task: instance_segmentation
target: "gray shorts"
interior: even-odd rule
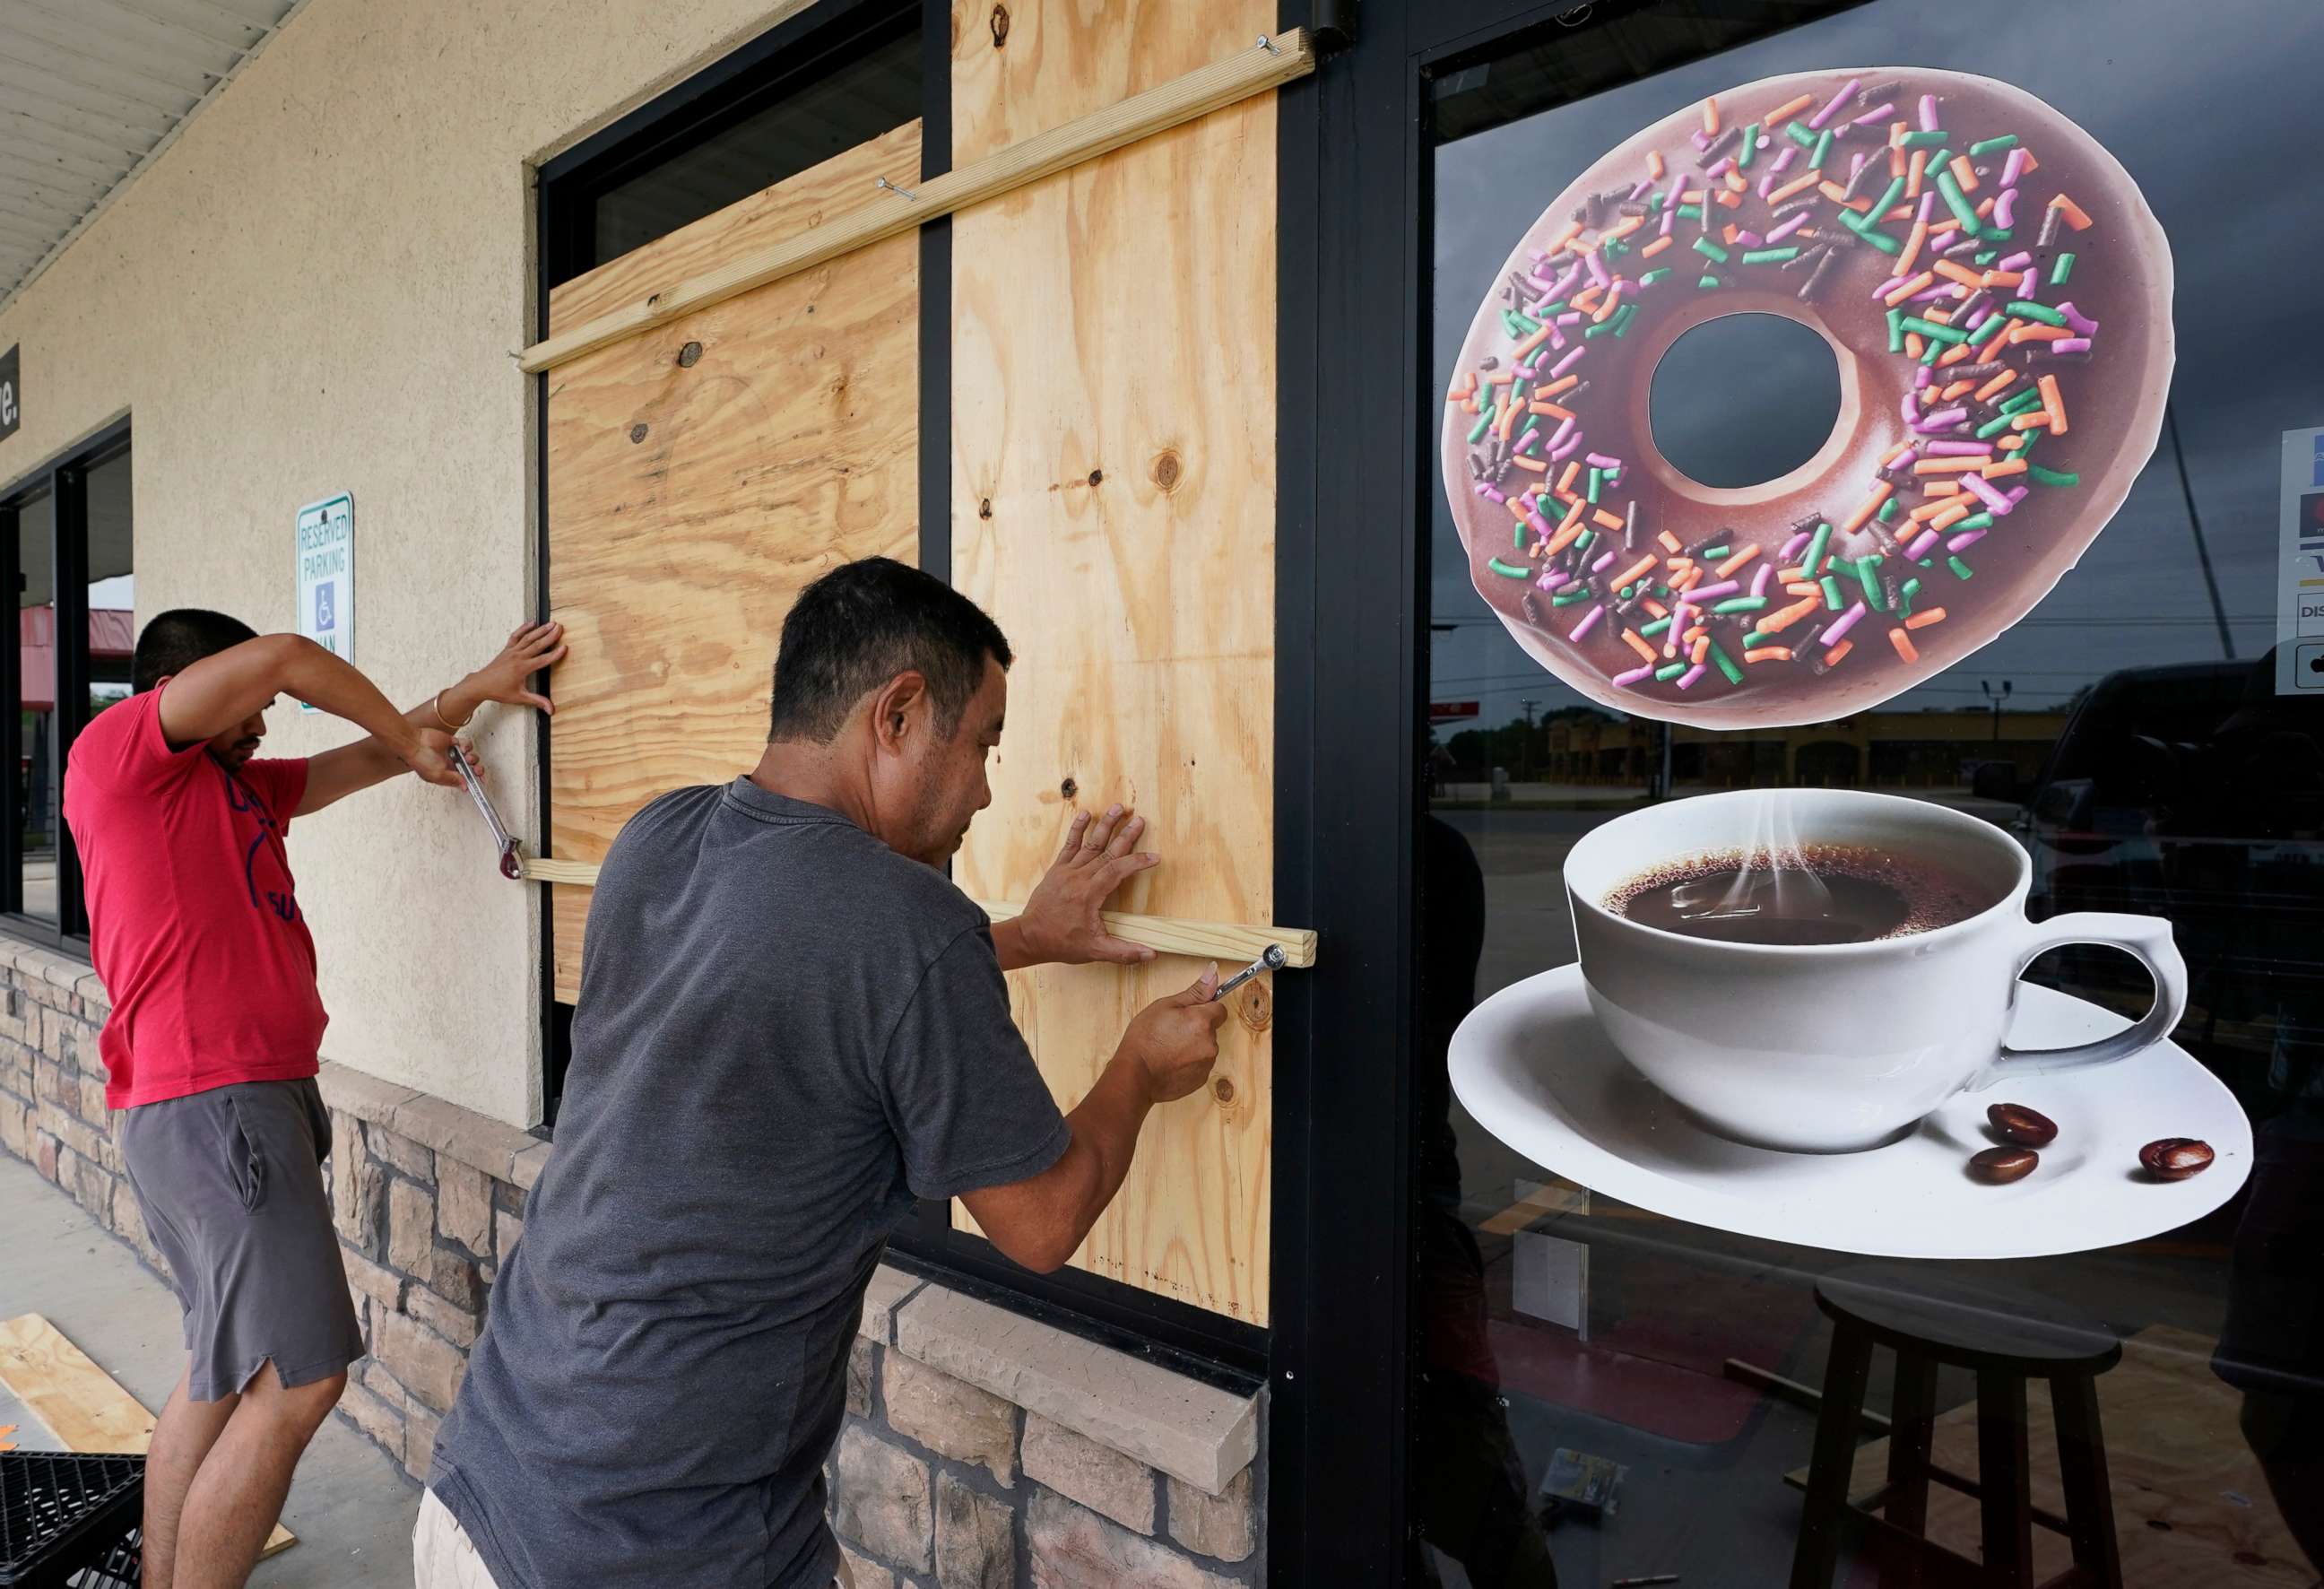
[[[331,1144],[328,1116],[315,1080],[243,1083],[131,1108],[116,1122],[116,1141],[148,1230],[169,1265],[183,1310],[191,1400],[206,1402],[239,1393],[270,1359],[284,1389],[318,1381],[341,1371],[366,1352],[353,1307],[320,1168]]]

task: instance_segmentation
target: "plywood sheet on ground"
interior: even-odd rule
[[[566,624],[571,651],[552,679],[550,855],[600,861],[623,822],[654,796],[682,785],[726,780],[753,763],[764,741],[767,689],[780,624],[801,587],[839,563],[876,553],[917,560],[918,236],[906,234],[613,345],[559,367],[549,375],[548,496],[551,615]],[[853,150],[558,288],[551,297],[551,331],[573,324],[664,279],[676,282],[803,226],[874,190],[874,178],[916,174],[920,147],[918,123]],[[576,998],[588,889],[553,888],[557,996]]]
[[[2125,1585],[2129,1589],[2200,1584],[2225,1589],[2307,1589],[2316,1582],[2269,1493],[2264,1476],[2238,1430],[2241,1394],[2210,1372],[2212,1339],[2171,1326],[2153,1326],[2126,1342],[2120,1365],[2097,1381]],[[2063,1513],[2054,1424],[2045,1386],[2029,1383],[2028,1426],[2034,1503]],[[1978,1501],[1946,1487],[1932,1485],[1927,1536],[1972,1561],[1980,1557]],[[1977,1474],[1976,1408],[1973,1402],[1939,1416],[1932,1450],[1935,1464],[1968,1478]],[[1889,1444],[1884,1437],[1859,1447],[1851,1474],[1850,1495],[1866,1497],[1885,1483]],[[2036,1582],[2045,1582],[2072,1565],[2065,1537],[2038,1526],[2034,1529]],[[1786,1477],[1803,1486],[1803,1470]]]
[[[972,830],[955,875],[976,898],[1024,899],[1054,854],[1073,810],[1121,799],[1146,813],[1166,866],[1132,886],[1122,909],[1229,922],[1273,919],[1276,103],[1268,94],[960,214],[954,230],[954,582],[994,614],[1016,646],[1006,739],[991,767],[994,803]],[[1123,1190],[1075,1258],[1082,1268],[1251,1323],[1266,1323],[1271,1149],[1270,1000],[1263,985],[1240,995],[1213,1089],[1156,1111]],[[1272,5],[1013,4],[998,46],[988,7],[954,7],[954,160],[962,163],[1220,57],[1274,26]],[[1068,1107],[1089,1087],[1134,1012],[1199,975],[1198,964],[1167,956],[1148,970],[1046,969],[1012,977],[1012,1006],[1053,1090]]]
[[[85,1453],[142,1455],[148,1449],[155,1417],[38,1313],[0,1321],[0,1381],[46,1427],[67,1451]],[[262,1547],[262,1559],[295,1545],[297,1538],[278,1523]]]

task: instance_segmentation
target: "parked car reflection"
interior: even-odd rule
[[[2085,693],[2039,776],[2021,786],[2006,764],[1979,769],[1974,793],[2018,805],[2012,826],[2033,856],[2034,884],[2028,910],[2038,919],[2071,910],[2119,910],[2160,915],[2172,920],[2194,983],[2179,1040],[2220,1076],[2257,1118],[2284,1107],[2281,1081],[2270,1078],[2280,1055],[2312,1048],[2324,1029],[2324,698],[2276,696],[2273,655],[2258,660],[2128,670],[2107,675]],[[2143,974],[2123,956],[2070,950],[2037,969],[2036,979],[2129,1010],[2143,1008],[2149,992]]]
[[[2041,776],[2025,789],[2007,788],[2008,768],[1981,771],[1978,793],[2021,802],[2015,826],[2035,861],[2031,910],[2037,918],[2082,909],[2161,914],[2171,919],[2193,979],[2190,1010],[2176,1037],[2232,1089],[2258,1124],[2255,1169],[2239,1220],[2229,1270],[2227,1315],[2212,1366],[2245,1395],[2241,1426],[2284,1518],[2312,1562],[2324,1557],[2324,698],[2277,695],[2274,654],[2253,663],[2224,662],[2117,671],[2097,683],[2074,714]],[[2055,985],[2135,1007],[2147,996],[2141,976],[2117,957],[2080,955],[2043,969]]]

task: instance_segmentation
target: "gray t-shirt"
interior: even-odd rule
[[[607,857],[593,900],[557,1149],[526,1206],[523,1239],[503,1262],[456,1406],[442,1425],[429,1484],[460,1520],[502,1589],[564,1589],[565,1585],[828,1585],[836,1569],[821,1470],[843,1418],[845,1363],[865,1289],[890,1233],[919,1197],[945,1197],[1040,1173],[1065,1151],[1069,1132],[1015,1027],[985,916],[937,872],[895,853],[833,810],[773,795],[743,780],[665,795],[628,823]]]

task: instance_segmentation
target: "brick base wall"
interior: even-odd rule
[[[1263,1498],[1256,1488],[1262,1403],[1196,1382],[885,1268],[874,1286],[848,1371],[846,1422],[827,1468],[832,1512],[859,1589],[1219,1589],[1263,1582]],[[372,1355],[351,1369],[338,1412],[418,1479],[427,1473],[439,1421],[455,1399],[501,1262],[521,1233],[524,1196],[545,1167],[550,1144],[438,1099],[327,1063],[320,1081],[334,1132],[327,1174],[350,1288]],[[0,1150],[25,1160],[166,1276],[115,1149],[97,1038],[110,1007],[93,971],[66,955],[0,938]]]
[[[0,1150],[28,1161],[109,1230],[132,1245],[150,1267],[166,1273],[123,1174],[105,1098],[105,1076],[97,1037],[110,1009],[101,984],[85,962],[0,938]]]
[[[1262,1582],[1262,1508],[1255,1490],[1260,1406],[886,1268],[870,1296],[848,1372],[846,1419],[828,1468],[833,1515],[858,1589],[936,1584],[944,1589],[1214,1589]]]

